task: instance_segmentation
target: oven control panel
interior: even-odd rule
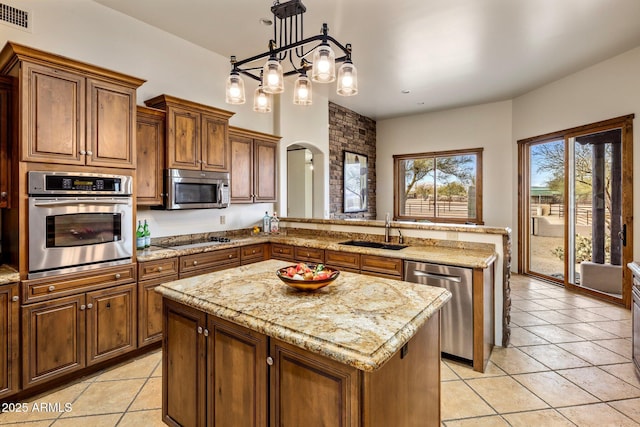
[[[132,180],[130,176],[118,175],[74,173],[58,172],[47,172],[31,171],[29,174],[29,195],[66,195],[83,194],[106,195],[128,195],[132,194]]]

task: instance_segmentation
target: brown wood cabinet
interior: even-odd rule
[[[0,399],[8,396],[18,391],[20,386],[19,375],[19,341],[20,337],[19,328],[19,304],[18,283],[0,285]]]
[[[172,258],[143,262],[138,263],[138,347],[142,347],[160,341],[162,337],[162,296],[154,291],[155,287],[161,284],[178,279],[178,266],[179,264],[177,256]]]
[[[165,165],[165,111],[139,106],[137,110],[136,143],[137,158],[136,189],[136,205],[158,206],[164,203],[163,176]]]
[[[12,116],[11,111],[11,80],[5,77],[0,76],[0,208],[6,208],[10,207],[10,180],[11,176],[10,172],[11,144],[11,128],[12,124],[11,120]]]
[[[361,272],[365,274],[395,279],[401,279],[403,271],[403,259],[399,258],[392,258],[374,255],[362,254],[361,257]]]
[[[256,244],[252,245],[245,246],[241,248],[241,265],[243,265],[261,261],[266,260],[268,255],[267,244]]]
[[[230,126],[229,135],[231,154],[231,183],[230,198],[232,203],[252,203],[273,202],[277,201],[277,145],[280,137]]]
[[[316,248],[298,247],[297,245],[294,249],[294,260],[299,262],[320,263],[325,263],[325,250]]]
[[[231,248],[229,249],[223,249],[189,255],[181,256],[180,261],[179,274],[180,278],[185,278],[220,270],[240,266],[240,248]]]
[[[325,262],[327,266],[338,267],[342,270],[346,271],[355,272],[360,272],[360,254],[354,253],[330,250],[325,250]]]
[[[294,261],[294,249],[293,245],[275,243],[271,243],[270,253],[270,257],[274,259],[278,259],[288,261]]]
[[[136,89],[145,81],[80,62],[9,42],[0,55],[0,68],[3,74],[18,78],[20,136],[20,161],[125,168],[135,168],[136,164],[134,148],[134,130],[136,111]]]
[[[165,299],[163,304],[165,337],[163,341],[163,420],[171,426],[267,426],[267,340],[265,336],[177,303]]]
[[[229,172],[229,160],[228,120],[235,113],[166,95],[161,95],[145,101],[146,106],[166,110],[166,164],[168,168]]]

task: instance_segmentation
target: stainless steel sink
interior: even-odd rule
[[[344,245],[364,247],[379,249],[395,250],[399,250],[403,249],[407,247],[407,245],[403,245],[377,242],[365,241],[352,240],[344,242],[340,242],[340,244]]]

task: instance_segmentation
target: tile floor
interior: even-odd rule
[[[442,426],[640,426],[640,382],[634,373],[631,361],[631,311],[590,298],[570,293],[561,288],[521,276],[512,279],[512,339],[509,348],[494,348],[486,373],[480,374],[463,365],[447,360],[442,361]],[[27,412],[12,412],[0,414],[0,424],[19,427],[72,426],[161,426],[161,351],[156,351],[151,354],[99,373],[46,395],[35,397],[26,403]],[[60,408],[42,408],[42,404],[60,404]],[[69,403],[72,411],[64,412],[64,403]]]

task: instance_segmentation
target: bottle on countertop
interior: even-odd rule
[[[277,214],[274,210],[274,213],[270,220],[270,233],[279,233],[279,220],[277,216]]]
[[[149,227],[146,219],[144,222],[143,230],[144,240],[144,248],[149,248],[150,246],[150,242],[151,240]]]
[[[141,220],[138,221],[138,226],[136,232],[136,249],[139,250],[143,250],[145,246],[145,241],[143,225]]]
[[[268,216],[268,211],[265,211],[265,214],[263,218],[263,232],[265,233],[269,233],[270,231],[270,221],[271,219],[269,215]]]

